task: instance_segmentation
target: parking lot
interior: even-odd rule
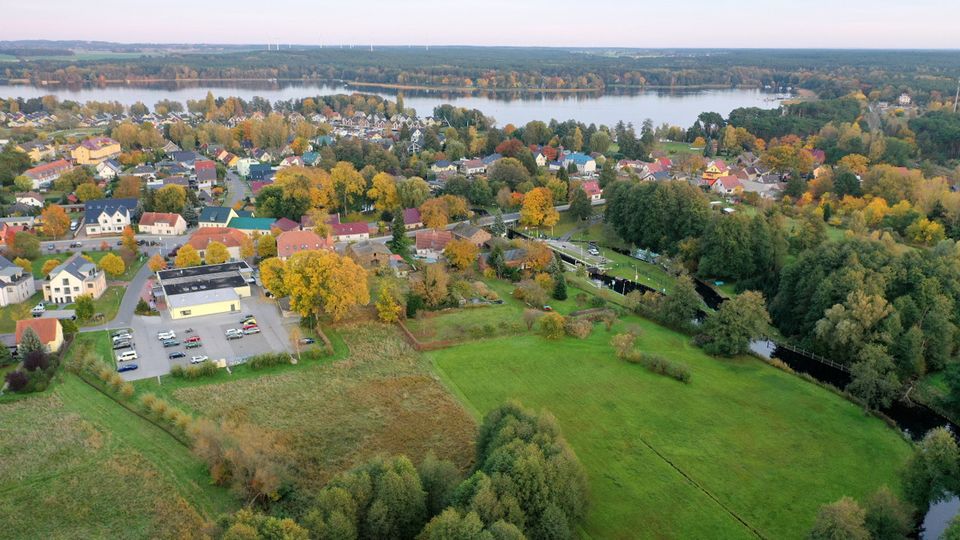
[[[134,316],[131,326],[139,369],[122,373],[125,380],[138,380],[167,374],[173,365],[189,366],[192,356],[208,356],[210,361],[225,360],[228,366],[244,358],[265,353],[291,350],[289,334],[291,328],[297,324],[297,319],[283,319],[275,303],[261,296],[258,289],[254,287],[253,297],[241,299],[241,310],[231,313],[205,316],[173,321],[165,311],[158,317]],[[240,339],[226,340],[226,331],[231,328],[242,328],[241,319],[247,315],[254,315],[261,332],[256,334],[245,335]],[[157,333],[169,330],[175,332],[179,346],[163,347]],[[185,340],[194,336],[199,337],[201,347],[187,349]],[[176,351],[184,352],[185,357],[169,360],[169,355]]]

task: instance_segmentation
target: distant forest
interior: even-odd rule
[[[274,50],[238,50],[198,47],[195,52],[180,48],[169,48],[165,54],[130,58],[91,59],[52,57],[40,54],[19,57],[20,61],[0,64],[2,78],[78,84],[125,80],[268,79],[325,79],[405,86],[505,89],[598,90],[613,87],[689,87],[693,86],[799,88],[811,90],[824,98],[837,97],[856,90],[869,91],[882,88],[910,91],[923,101],[933,93],[952,96],[960,70],[960,55],[950,51],[811,50],[662,50],[477,47],[429,47],[321,48],[317,47]],[[0,54],[40,48],[34,43],[0,43]],[[162,46],[149,46],[154,53]]]

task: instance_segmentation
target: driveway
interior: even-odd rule
[[[225,181],[227,188],[227,196],[223,205],[231,207],[241,200],[252,195],[249,188],[249,184],[245,181],[241,179],[237,173],[228,169],[226,174]]]

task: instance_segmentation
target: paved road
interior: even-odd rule
[[[243,180],[233,171],[228,169],[225,180],[227,185],[227,196],[224,202],[223,206],[232,206],[244,198],[252,195],[249,188],[249,184]]]
[[[148,265],[144,264],[128,285],[126,289],[116,316],[113,320],[109,321],[102,325],[82,328],[80,332],[92,332],[129,326],[135,314],[135,310],[144,288],[148,280],[153,274]]]

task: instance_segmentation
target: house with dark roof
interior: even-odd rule
[[[13,263],[4,257],[0,256],[0,307],[25,302],[36,292],[36,286],[32,273],[26,271],[21,267]]]
[[[137,218],[140,212],[140,201],[135,198],[123,198],[121,199],[101,199],[86,202],[83,222],[86,234],[90,236],[119,234]]]
[[[44,196],[34,191],[22,193],[16,195],[16,202],[28,206],[36,208],[43,208],[45,204],[45,200]]]
[[[420,211],[416,208],[403,209],[403,217],[405,229],[410,230],[423,227],[423,224]]]
[[[389,266],[392,253],[386,245],[382,243],[366,240],[351,244],[345,249],[345,254],[366,269],[370,269]]]
[[[289,219],[285,217],[282,217],[274,222],[271,227],[271,230],[278,231],[281,233],[300,229],[300,224],[297,222]]]
[[[104,271],[95,264],[84,258],[78,252],[53,269],[45,278],[43,284],[44,301],[53,303],[62,304],[74,303],[80,295],[90,295],[95,299],[99,298],[106,289],[106,280]]]
[[[454,227],[451,231],[455,238],[465,240],[479,247],[489,241],[492,237],[492,235],[483,229],[466,222],[461,222]]]
[[[253,217],[251,212],[242,210],[238,211],[230,207],[211,206],[207,206],[202,209],[198,221],[198,227],[227,227],[231,219],[239,217]]]
[[[116,159],[108,159],[97,164],[96,168],[98,177],[102,179],[111,179],[117,177],[122,171],[123,167]]]

